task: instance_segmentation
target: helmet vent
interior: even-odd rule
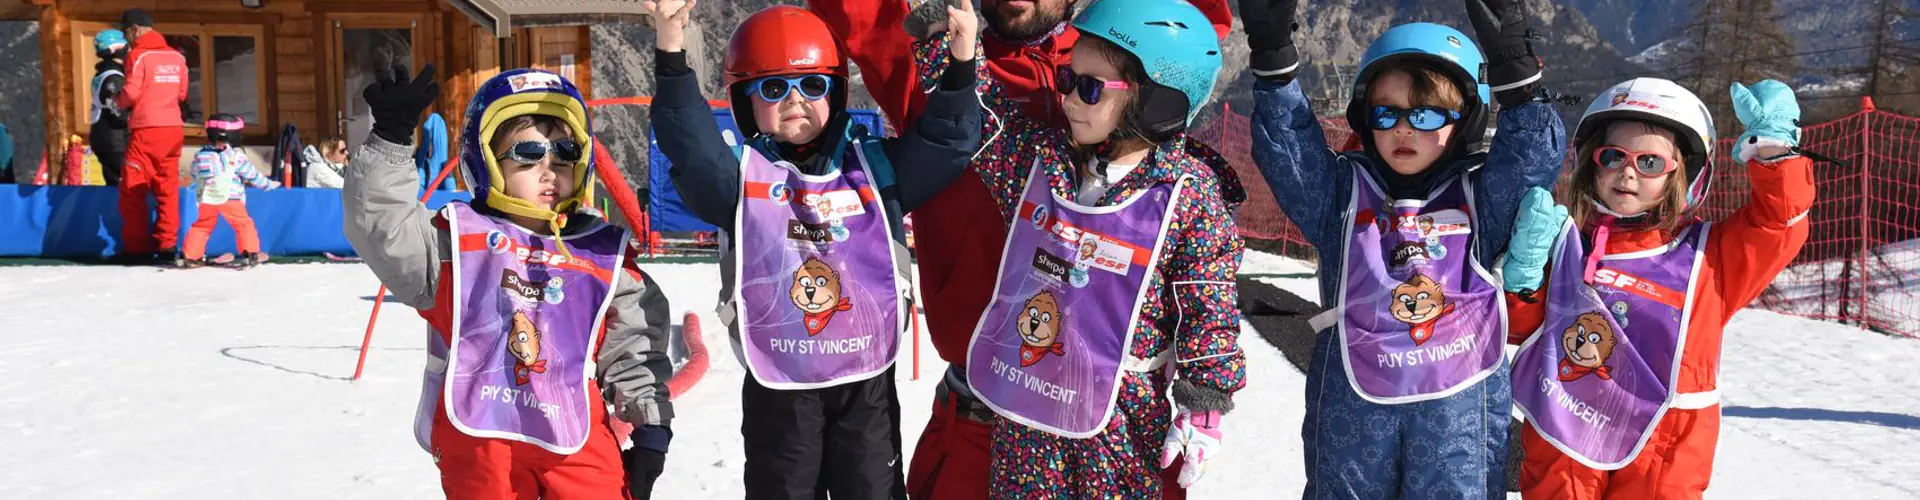
[[[1147,25],[1152,26],[1172,27],[1180,29],[1189,29],[1189,27],[1184,23],[1176,21],[1152,21],[1144,23]]]

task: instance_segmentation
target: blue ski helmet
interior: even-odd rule
[[[1486,67],[1484,55],[1470,38],[1454,28],[1432,23],[1412,23],[1391,28],[1374,41],[1364,53],[1348,109],[1349,124],[1371,151],[1373,146],[1370,131],[1368,85],[1383,70],[1395,67],[1405,67],[1410,63],[1435,69],[1450,78],[1458,89],[1475,89],[1464,95],[1464,109],[1460,110],[1462,119],[1457,122],[1450,148],[1461,147],[1478,142],[1484,137],[1491,91],[1485,79]]]
[[[556,220],[558,216],[584,204],[592,195],[592,160],[593,156],[590,123],[585,101],[573,83],[554,73],[532,69],[518,69],[500,73],[480,85],[466,109],[464,131],[461,137],[461,162],[474,202],[511,214],[546,220]],[[504,181],[490,143],[499,125],[509,119],[525,115],[543,115],[555,117],[566,123],[583,152],[581,162],[574,171],[576,190],[572,196],[557,202],[553,210],[546,210],[524,200],[508,196],[501,190]]]
[[[94,40],[94,45],[97,51],[107,51],[115,49],[116,46],[125,46],[128,42],[123,32],[116,29],[107,29],[95,35]]]
[[[1221,48],[1211,20],[1186,0],[1097,0],[1074,17],[1073,26],[1083,34],[1100,38],[1115,44],[1138,58],[1153,85],[1139,91],[1138,98],[1145,100],[1147,116],[1141,117],[1154,132],[1169,132],[1189,125],[1212,93],[1222,63]],[[1153,102],[1164,99],[1179,99],[1184,106],[1155,106]]]

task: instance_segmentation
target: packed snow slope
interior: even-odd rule
[[[268,265],[246,272],[215,269],[164,272],[122,267],[0,267],[0,320],[8,342],[0,343],[0,489],[8,499],[150,498],[403,499],[440,497],[435,467],[410,434],[424,356],[424,323],[406,307],[391,302],[383,309],[362,380],[348,382],[377,281],[358,264]],[[1723,380],[1727,409],[1712,498],[1916,498],[1920,492],[1920,385],[1920,342],[1751,309],[1737,316],[1728,331]],[[677,402],[676,439],[655,499],[742,498],[738,390],[743,375],[710,313],[717,299],[717,267],[710,264],[648,264],[677,311],[701,311],[713,369]],[[1305,378],[1250,330],[1243,337],[1251,380],[1225,424],[1226,444],[1193,498],[1297,498],[1304,482],[1299,434]],[[910,450],[926,420],[933,385],[944,366],[923,341],[920,377],[914,381],[911,360],[903,360],[897,372],[903,409],[903,439]],[[1244,273],[1285,276],[1310,268],[1271,255],[1250,255]],[[1309,299],[1317,299],[1310,278],[1260,278]]]

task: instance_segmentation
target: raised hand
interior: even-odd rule
[[[1296,15],[1299,0],[1239,0],[1240,15],[1246,32],[1250,51],[1250,67],[1257,76],[1285,80],[1290,80],[1299,63],[1299,55],[1292,36],[1297,29]]]
[[[1801,130],[1799,126],[1800,108],[1793,90],[1784,83],[1769,79],[1749,87],[1737,82],[1732,84],[1730,91],[1736,116],[1745,129],[1734,145],[1736,158],[1744,162],[1749,161],[1756,157],[1770,158],[1786,154],[1799,145]]]
[[[376,82],[363,90],[363,98],[368,104],[375,120],[371,131],[379,137],[394,144],[411,145],[413,136],[422,115],[439,96],[440,88],[434,80],[435,68],[431,63],[423,67],[419,75],[410,77],[406,66],[396,65],[389,71],[376,75]]]
[[[1488,83],[1503,105],[1516,105],[1533,97],[1533,90],[1543,73],[1544,64],[1534,52],[1530,42],[1531,33],[1523,0],[1465,0],[1465,6],[1487,59],[1488,69]]]
[[[964,0],[959,2],[960,8],[950,6],[946,7],[948,18],[947,22],[948,26],[949,48],[952,59],[956,61],[963,61],[975,59],[979,19],[975,12],[972,0]]]
[[[656,49],[666,52],[679,52],[685,49],[685,29],[689,22],[691,14],[697,4],[697,0],[664,0],[654,1],[650,0],[643,3],[643,8],[646,12],[656,35]]]

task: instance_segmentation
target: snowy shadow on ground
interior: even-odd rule
[[[316,372],[290,368],[265,361],[248,357],[240,353],[252,351],[283,350],[312,351],[340,350],[352,352],[357,354],[359,347],[350,345],[346,346],[292,346],[270,345],[256,345],[221,348],[219,352],[223,356],[243,362],[266,367],[288,373],[312,376],[327,380],[344,381],[351,381],[351,377],[343,376],[329,375]],[[412,351],[417,352],[424,351],[424,348],[396,348],[374,347],[373,350],[392,351]]]
[[[1883,412],[1838,410],[1819,408],[1747,407],[1730,406],[1723,408],[1723,417],[1835,422],[1865,424],[1909,430],[1920,430],[1920,416]]]

